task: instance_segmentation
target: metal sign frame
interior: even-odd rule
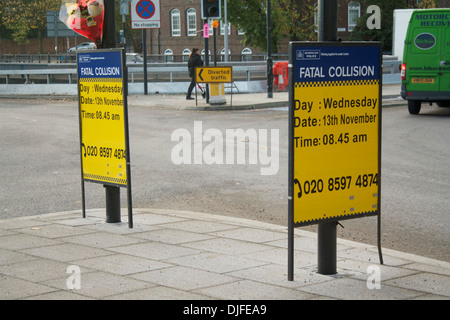
[[[381,44],[377,42],[291,42],[289,52],[290,56],[289,73],[289,162],[288,185],[288,228],[289,278],[292,278],[293,262],[293,229],[296,227],[368,216],[378,216],[378,245],[381,262],[380,232],[381,186],[381,125],[382,51]]]
[[[84,181],[98,183],[108,186],[127,188],[129,225],[132,229],[131,180],[129,136],[126,73],[124,49],[101,49],[79,52],[77,54],[78,89],[79,107],[79,125],[82,195],[83,217],[85,217],[85,192]]]

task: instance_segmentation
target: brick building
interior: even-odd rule
[[[203,27],[204,21],[201,17],[201,0],[161,0],[161,29],[150,29],[147,33],[147,50],[150,55],[164,55],[166,61],[177,60],[187,61],[192,48],[196,47],[203,51],[205,42],[203,35]],[[234,56],[233,60],[245,58],[245,55],[259,52],[256,48],[244,47],[241,43],[244,38],[243,34],[233,26],[229,24],[228,37],[228,42],[229,54]],[[216,31],[216,41],[217,53],[223,61],[224,47],[224,36],[225,32],[224,23],[220,20],[220,24]],[[210,28],[209,49],[211,55],[213,51],[213,29],[211,25],[212,20],[209,21]]]
[[[204,48],[204,40],[202,31],[203,25],[203,21],[201,18],[201,0],[165,0],[161,2],[161,29],[151,29],[148,33],[147,45],[149,54],[155,54],[164,55],[168,61],[173,57],[177,60],[181,59],[186,60],[193,47]],[[338,36],[345,40],[349,39],[357,20],[365,9],[358,1],[346,0],[338,0]],[[240,60],[246,60],[246,56],[252,54],[264,54],[259,48],[246,47],[241,44],[245,35],[232,25],[229,25],[228,39],[229,43],[229,53],[233,61]],[[217,52],[219,56],[219,60],[223,60],[224,48],[224,24],[221,20],[220,27],[216,30]],[[289,38],[278,48],[278,52],[282,52],[287,53]],[[209,48],[212,52],[212,36],[209,42]],[[314,20],[310,23],[317,23],[317,14]],[[210,35],[212,35],[212,28],[210,28]],[[315,39],[303,39],[306,40],[317,40]],[[316,6],[318,1],[314,1]]]
[[[203,25],[203,21],[201,18],[201,0],[165,0],[161,2],[161,29],[150,29],[147,36],[148,54],[164,55],[166,60],[186,60],[190,53],[193,47],[204,48],[204,40],[202,31]],[[345,0],[340,0],[338,6],[338,36],[345,40],[350,38],[351,32],[355,26],[357,21],[364,9],[359,1]],[[261,49],[243,46],[242,41],[245,35],[232,25],[229,25],[228,39],[229,43],[229,53],[231,56],[231,60],[236,61],[246,60],[247,55],[256,54],[263,54]],[[225,51],[224,44],[224,24],[221,20],[220,27],[216,31],[217,53],[219,56],[219,60],[223,60],[223,55]],[[277,51],[287,53],[289,39],[286,39]],[[212,36],[209,42],[209,49],[212,53]],[[310,23],[317,23],[317,14],[314,20]],[[210,28],[210,35],[212,35],[212,28]],[[316,40],[314,39],[303,39],[306,40]],[[316,6],[318,1],[314,1]]]
[[[161,29],[154,29],[149,32],[147,44],[149,54],[157,54],[164,55],[166,60],[174,58],[180,61],[180,55],[182,60],[186,60],[190,53],[193,47],[204,48],[204,42],[202,30],[203,22],[201,18],[201,0],[161,0]],[[352,32],[356,25],[358,18],[365,13],[367,8],[363,7],[362,2],[353,0],[338,0],[338,37],[344,40],[349,40]],[[245,35],[230,24],[228,34],[229,48],[229,52],[232,61],[239,61],[246,60],[247,55],[256,54],[264,54],[261,49],[243,46],[242,41]],[[216,33],[218,61],[223,60],[224,48],[224,26],[222,22]],[[287,53],[289,40],[287,38],[277,50],[281,53]],[[438,0],[438,6],[444,8],[450,6],[450,0]],[[306,0],[313,4],[317,8],[317,1],[313,0]],[[311,22],[317,24],[317,12]],[[212,52],[212,39],[209,43],[210,52]],[[303,40],[317,40],[315,39],[300,39]],[[210,28],[210,33],[212,36],[212,28]]]
[[[161,29],[147,29],[147,55],[161,56],[166,61],[186,61],[193,47],[204,49],[203,26],[203,21],[201,17],[201,0],[161,0]],[[338,36],[344,40],[348,40],[357,20],[366,10],[363,6],[361,1],[351,0],[338,0]],[[245,47],[242,43],[245,35],[230,24],[228,35],[230,60],[235,61],[247,60],[250,56],[264,53],[260,48]],[[17,45],[12,41],[0,39],[0,53],[39,53],[37,39],[31,39],[30,44],[22,47]],[[220,21],[220,26],[216,32],[216,40],[218,60],[223,60],[224,48],[224,24]],[[70,47],[75,45],[75,38],[58,38],[58,52],[64,52]],[[44,53],[55,53],[55,38],[46,38],[43,43]],[[279,53],[287,53],[289,39],[286,39],[278,49]],[[438,0],[438,7],[450,7],[450,0]],[[211,35],[209,42],[209,48],[211,55],[213,51],[213,39]],[[84,37],[77,37],[77,43],[84,42]],[[317,6],[317,0],[307,0],[313,3]],[[311,23],[317,23],[317,14],[314,19]],[[139,40],[134,40],[143,44],[139,35]],[[300,39],[304,40],[317,40],[315,39]],[[209,32],[212,36],[212,27]]]

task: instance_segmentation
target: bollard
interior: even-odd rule
[[[209,104],[213,105],[216,104],[225,104],[226,102],[225,94],[224,89],[224,84],[222,83],[213,83],[209,85],[209,91],[210,95]]]
[[[120,198],[120,188],[118,187],[104,185],[105,190],[106,206],[106,222],[109,223],[117,223],[121,222]]]

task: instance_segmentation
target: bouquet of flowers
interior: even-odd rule
[[[78,33],[93,41],[98,45],[101,41],[102,37],[104,16],[104,4],[103,0],[62,0],[59,18],[62,22],[66,24],[69,28]]]

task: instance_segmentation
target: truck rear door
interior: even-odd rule
[[[415,27],[409,41],[413,42],[409,46],[410,53],[407,63],[407,73],[409,80],[407,87],[407,91],[415,91],[438,92],[440,89],[440,77],[438,76],[438,72],[441,61],[441,42],[437,40],[440,39],[440,29],[436,27],[428,27]]]

